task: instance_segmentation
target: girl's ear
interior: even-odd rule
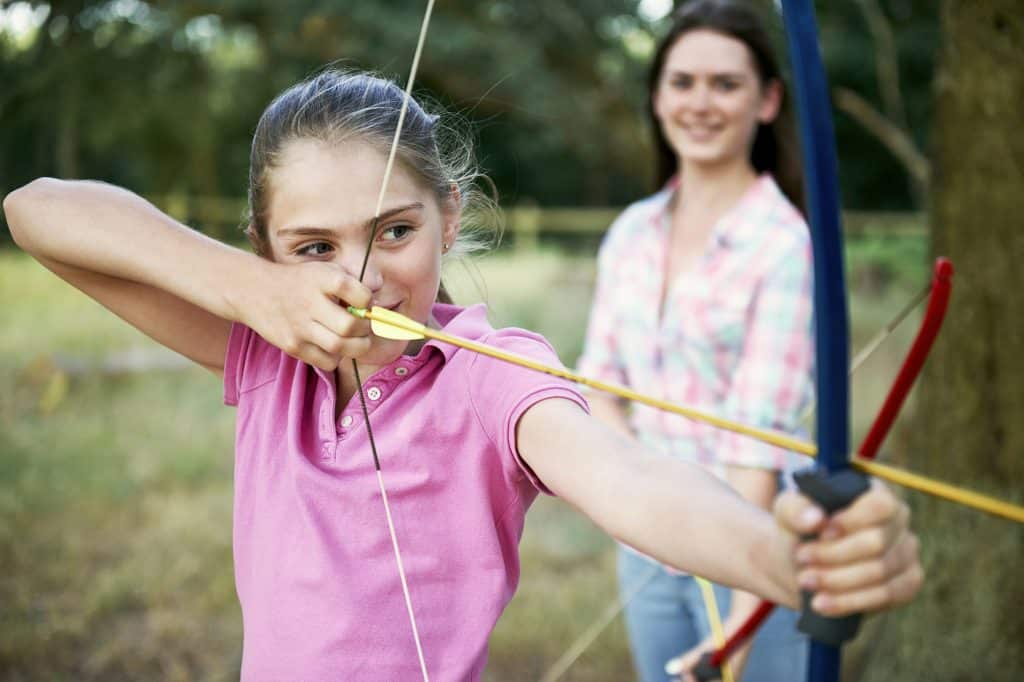
[[[448,197],[443,211],[442,240],[443,247],[443,251],[446,251],[454,244],[461,226],[461,192],[457,184],[453,182],[450,184]]]
[[[762,100],[758,112],[758,121],[763,124],[770,124],[775,120],[779,113],[781,108],[783,95],[783,87],[780,79],[773,79],[764,85],[762,92]]]

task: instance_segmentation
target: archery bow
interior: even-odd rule
[[[782,0],[782,10],[794,79],[805,179],[808,196],[808,217],[811,228],[814,268],[816,391],[820,405],[817,412],[818,470],[826,477],[849,471],[849,440],[848,323],[843,266],[836,156],[828,87],[821,55],[813,6],[809,0]],[[823,643],[821,635],[812,634],[808,668],[808,682],[839,682],[841,642]],[[814,618],[806,597],[800,624],[805,631],[830,621]],[[819,399],[828,394],[828,401]],[[838,622],[853,623],[853,619]]]

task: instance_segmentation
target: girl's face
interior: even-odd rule
[[[334,263],[358,279],[367,246],[387,158],[367,143],[355,140],[333,145],[311,139],[298,139],[287,144],[270,176],[267,230],[271,259],[283,263],[318,261]],[[372,305],[389,308],[420,322],[427,322],[440,285],[442,245],[452,245],[458,230],[458,210],[442,211],[434,194],[400,164],[395,164],[389,181],[363,283],[372,291]],[[388,364],[404,351],[408,342],[374,337],[372,351],[361,361],[371,365]]]
[[[707,29],[698,29],[683,34],[668,51],[653,100],[655,115],[666,139],[682,162],[704,165],[725,165],[749,159],[749,152],[759,123],[770,123],[777,116],[781,100],[781,86],[775,81],[762,85],[748,46],[736,39]]]

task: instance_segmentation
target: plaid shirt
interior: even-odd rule
[[[658,310],[666,274],[671,219],[670,202],[676,183],[624,210],[605,236],[600,252],[597,288],[579,371],[584,374],[754,426],[793,433],[800,431],[799,417],[811,399],[813,384],[812,271],[809,231],[804,221],[769,175],[764,175],[714,227],[706,251],[696,265],[677,276],[667,291],[661,315]],[[630,418],[635,435],[651,448],[701,464],[724,476],[723,464],[785,470],[791,458],[780,448],[635,403]]]

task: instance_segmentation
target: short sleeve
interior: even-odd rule
[[[516,428],[519,420],[525,412],[542,400],[560,398],[572,401],[589,413],[589,406],[573,384],[565,380],[478,354],[472,361],[467,379],[471,403],[479,421],[491,442],[498,450],[506,466],[514,468],[516,475],[528,478],[532,485],[545,494],[552,494],[519,455],[516,440]],[[504,329],[496,332],[483,341],[488,344],[550,366],[563,367],[552,347],[540,336],[518,329]]]
[[[742,350],[724,406],[723,416],[751,426],[791,433],[801,430],[800,418],[811,396],[813,373],[812,267],[809,241],[801,240],[782,252],[770,267],[757,292],[747,319]],[[738,434],[722,432],[718,453],[722,462],[729,465],[783,470],[788,456],[782,449]]]
[[[242,377],[245,365],[245,358],[254,334],[251,329],[244,325],[237,323],[232,323],[225,357],[223,378],[224,388],[224,401],[226,405],[237,407],[242,384]]]
[[[247,391],[273,380],[282,362],[289,358],[284,353],[266,341],[250,328],[240,323],[233,323],[230,332],[224,362],[224,404],[231,406],[238,406],[241,396]]]

